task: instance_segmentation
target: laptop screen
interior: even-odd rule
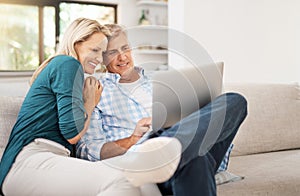
[[[154,73],[152,79],[153,84],[152,125],[153,130],[156,131],[162,128],[170,127],[183,118],[198,110],[222,93],[223,73],[223,62],[200,66],[185,68],[177,70],[162,71]]]

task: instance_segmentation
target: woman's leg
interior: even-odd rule
[[[102,162],[112,167],[123,171],[126,177],[133,185],[138,186],[148,183],[154,183],[163,182],[171,178],[175,172],[179,163],[181,156],[181,145],[179,141],[175,138],[163,137],[158,137],[147,140],[141,144],[135,145],[127,151],[124,155],[104,160]]]
[[[104,161],[92,162],[69,157],[69,151],[59,144],[46,139],[38,139],[23,148],[17,157],[3,184],[3,192],[6,196],[13,195],[99,195],[103,196],[110,195],[124,195],[133,196],[141,194],[140,189],[135,187],[151,182],[155,183],[165,181],[171,177],[174,173],[180,160],[181,146],[178,140],[174,138],[155,138],[137,146],[124,155]]]
[[[73,196],[80,195],[89,195],[93,196],[98,195],[104,196],[123,195],[129,196],[134,195],[140,195],[140,191],[139,188],[133,186],[125,177],[122,171],[110,167],[100,162],[91,162],[74,158],[68,156],[69,152],[64,147],[58,148],[52,146],[46,146],[36,142],[32,142],[21,151],[6,178],[3,184],[3,192],[5,196],[16,195],[28,195],[33,196],[46,195],[44,196],[59,195]]]

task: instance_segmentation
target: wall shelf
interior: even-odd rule
[[[166,26],[162,25],[138,25],[138,29],[139,28],[146,30],[168,30],[168,26],[164,25]]]
[[[168,50],[164,50],[150,49],[139,49],[132,51],[136,54],[149,54],[153,55],[151,54],[156,55],[154,54],[161,55],[166,55],[168,54]]]
[[[137,5],[140,6],[145,6],[143,5],[152,6],[163,6],[167,7],[168,6],[168,2],[164,1],[160,1],[148,0],[141,0],[137,2]]]
[[[138,64],[143,66],[147,71],[152,70],[150,71],[164,70],[168,69],[168,11],[168,0],[137,0],[136,3],[139,16],[137,20],[139,24],[138,25],[131,35],[132,44],[136,48],[131,52],[133,52],[135,60]],[[139,21],[144,19],[148,22],[141,22]]]

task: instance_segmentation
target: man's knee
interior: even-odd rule
[[[237,109],[241,110],[247,111],[247,102],[246,98],[242,95],[238,93],[234,92],[230,92],[225,94],[226,95],[227,103],[229,107],[231,106],[235,108],[239,108]]]
[[[246,106],[247,105],[247,101],[245,97],[242,95],[236,92],[229,92],[225,94],[227,95],[226,96],[228,100],[232,100],[231,101],[243,106]]]

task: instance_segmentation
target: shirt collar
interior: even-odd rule
[[[110,80],[115,83],[118,83],[121,77],[118,73],[114,73],[106,72],[104,78],[102,79],[109,80]],[[135,66],[134,68],[140,75],[144,76],[144,69],[141,67]]]

